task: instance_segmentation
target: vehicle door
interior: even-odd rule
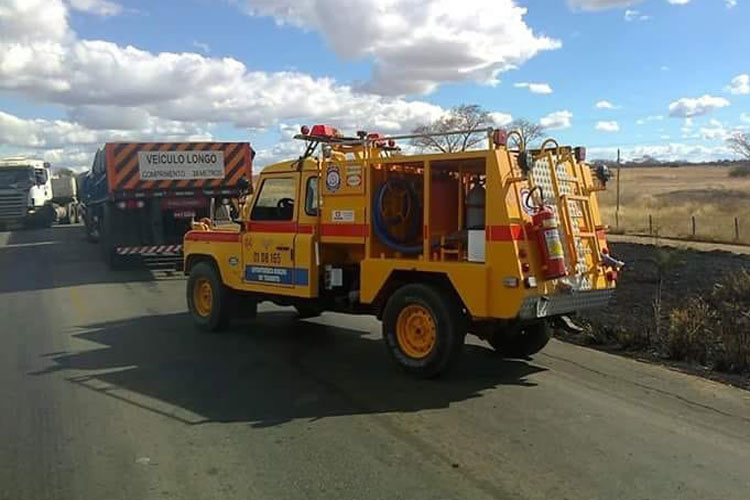
[[[297,231],[300,173],[274,174],[263,176],[257,194],[254,198],[247,229],[243,234],[243,248],[244,282],[250,285],[257,285],[261,288],[269,287],[279,289],[293,288],[297,285],[307,286],[308,276],[306,268],[301,270],[295,267],[295,239]]]

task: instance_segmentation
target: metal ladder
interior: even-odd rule
[[[548,141],[546,141],[537,160],[544,159],[548,165],[555,199],[557,203],[558,216],[563,227],[565,235],[565,240],[570,258],[569,269],[569,274],[594,274],[600,259],[601,250],[590,206],[590,198],[586,194],[587,188],[581,165],[576,162],[570,151],[566,151],[561,154],[558,146],[554,151],[544,147]],[[588,248],[592,254],[590,267],[583,269],[579,269],[581,262],[585,261],[585,255],[581,255],[581,251],[585,251],[586,246],[583,242],[589,242]],[[561,164],[565,170],[567,175],[563,178],[559,175],[558,168]],[[572,186],[565,189],[566,183]],[[574,224],[574,219],[581,221]],[[571,210],[572,205],[576,210]],[[570,171],[566,165],[570,166]]]

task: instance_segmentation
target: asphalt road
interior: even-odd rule
[[[532,361],[501,361],[479,342],[470,341],[459,369],[439,381],[414,381],[392,367],[380,340],[376,320],[329,314],[315,320],[298,321],[290,310],[266,307],[259,319],[218,335],[197,333],[185,314],[183,278],[144,271],[108,272],[99,261],[95,247],[83,242],[81,227],[57,227],[45,230],[0,233],[0,430],[0,500],[75,499],[428,499],[747,499],[750,488],[750,393],[654,366],[554,341]]]

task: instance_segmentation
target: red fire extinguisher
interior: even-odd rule
[[[564,252],[556,216],[549,206],[542,205],[538,207],[536,212],[532,217],[532,228],[536,238],[541,257],[543,272],[546,279],[553,279],[565,276],[566,272]]]

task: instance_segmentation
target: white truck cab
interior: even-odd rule
[[[50,226],[56,216],[52,202],[53,196],[49,163],[39,160],[20,157],[0,159],[0,224],[13,224],[35,222],[44,225]]]

